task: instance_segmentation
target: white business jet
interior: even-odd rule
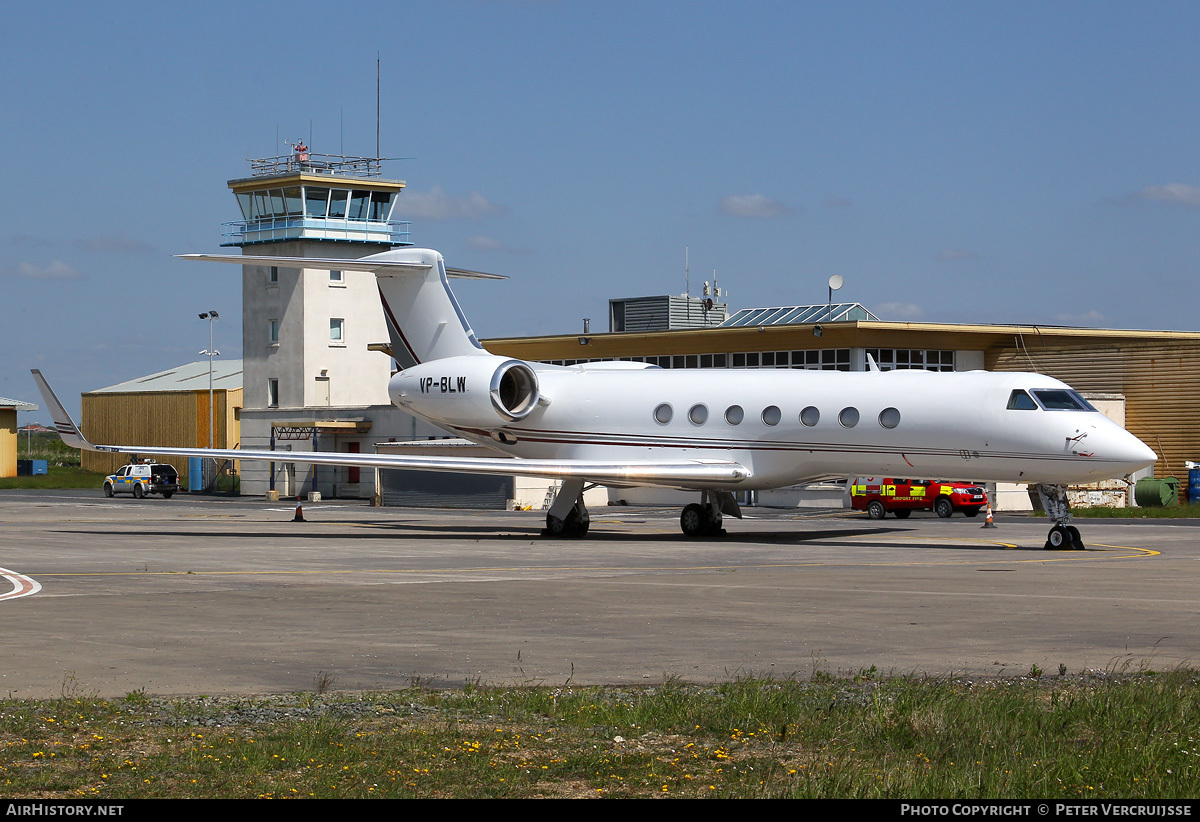
[[[287,462],[541,477],[562,481],[545,520],[548,535],[583,536],[590,524],[582,493],[591,485],[663,487],[697,492],[698,500],[682,510],[681,528],[689,538],[721,534],[723,515],[742,516],[733,491],[784,487],[831,476],[886,476],[1036,483],[1053,524],[1047,547],[1084,547],[1066,504],[1065,486],[1123,476],[1154,463],[1155,453],[1059,381],[1031,373],[891,371],[843,372],[792,370],[665,370],[641,363],[609,362],[560,367],[492,355],[482,347],[449,288],[448,276],[488,278],[492,275],[449,269],[437,251],[405,247],[355,260],[235,255],[183,255],[184,259],[296,268],[368,271],[375,274],[399,372],[388,383],[389,398],[396,406],[464,438],[508,455],[496,458],[428,457],[333,453],[287,453]],[[93,444],[85,439],[37,370],[33,372],[65,443],[95,451],[268,461],[282,460],[280,452]]]

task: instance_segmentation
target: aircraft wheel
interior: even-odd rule
[[[143,487],[140,483],[136,483],[134,487],[133,492],[133,496],[137,499],[143,499],[145,495]]]
[[[873,500],[867,504],[867,512],[870,519],[881,520],[886,516],[886,509],[880,501],[876,500]]]
[[[1049,531],[1045,548],[1052,550],[1060,550],[1072,548],[1070,535],[1066,527],[1061,525],[1056,525]]]
[[[560,519],[549,514],[547,515],[545,533],[550,536],[557,537],[580,537],[587,533],[591,521],[581,521],[578,512],[572,508],[565,519]]]
[[[111,498],[114,496],[113,487],[111,483],[106,482],[104,486],[104,493],[106,497]]]
[[[953,505],[949,499],[942,497],[935,502],[934,509],[938,517],[943,518],[950,518],[953,514]]]
[[[680,522],[681,528],[685,536],[692,538],[707,535],[710,531],[710,522],[702,506],[695,502],[686,506],[681,513]]]
[[[897,518],[903,519],[907,519],[911,513],[911,509],[897,509],[894,513]]]
[[[1085,550],[1085,546],[1082,541],[1079,529],[1074,526],[1065,526],[1072,546],[1075,550]]]

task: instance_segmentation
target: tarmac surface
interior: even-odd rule
[[[1200,547],[1196,520],[1078,520],[1088,551],[1045,552],[1046,519],[1005,515],[992,530],[960,515],[944,521],[928,514],[873,522],[857,512],[749,509],[745,521],[726,519],[727,537],[706,541],[687,540],[678,529],[678,510],[613,507],[593,510],[591,531],[585,539],[541,538],[542,513],[385,509],[344,502],[304,504],[305,523],[293,523],[294,506],[249,498],[104,499],[98,492],[0,492],[0,624],[4,662],[0,667],[0,694],[29,698],[78,693],[118,696],[140,689],[155,695],[312,691],[323,680],[339,690],[482,684],[652,684],[670,675],[691,681],[720,681],[743,675],[810,677],[815,670],[845,674],[875,666],[880,672],[1004,676],[1046,671],[1166,669],[1200,663]]]

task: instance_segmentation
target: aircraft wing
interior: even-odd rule
[[[726,460],[631,461],[495,458],[366,454],[190,448],[143,445],[100,445],[89,442],[81,433],[39,370],[31,371],[53,418],[54,424],[64,443],[72,447],[99,452],[313,464],[485,474],[530,476],[552,479],[581,479],[594,482],[637,485],[644,484],[689,487],[717,483],[738,483],[750,477],[750,471],[739,463]]]

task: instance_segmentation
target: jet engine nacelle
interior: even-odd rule
[[[536,373],[526,362],[487,355],[443,358],[406,369],[391,378],[388,389],[390,398],[397,406],[428,419],[464,426],[485,426],[522,420],[537,407],[540,398]]]

